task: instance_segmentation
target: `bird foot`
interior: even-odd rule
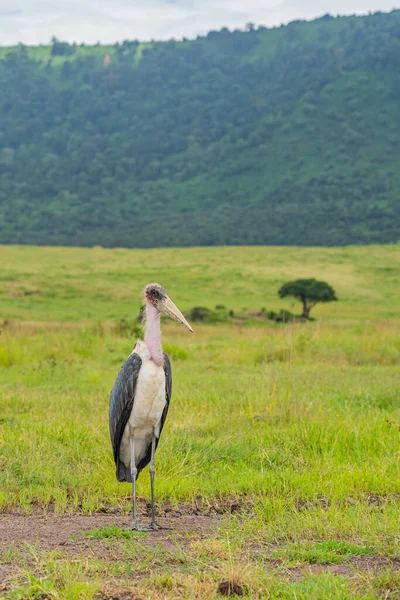
[[[133,521],[133,522],[129,528],[131,530],[141,532],[145,532],[150,531],[150,528],[147,526],[141,526],[137,521]]]
[[[148,532],[169,529],[171,528],[160,526],[157,522],[153,521],[148,524],[143,526],[138,524],[138,522],[133,522],[129,529],[140,532]]]
[[[149,530],[158,531],[156,530],[166,529],[161,526],[155,521],[151,521],[149,524]]]

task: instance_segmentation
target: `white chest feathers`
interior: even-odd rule
[[[133,408],[130,417],[123,434],[120,446],[120,458],[127,467],[131,462],[131,454],[129,430],[133,428],[134,438],[135,460],[136,465],[145,456],[154,435],[158,438],[160,433],[161,417],[166,404],[165,377],[163,367],[158,366],[151,360],[149,351],[146,344],[141,341],[136,344],[134,352],[141,357],[142,362],[137,381]]]
[[[162,414],[166,403],[165,382],[165,375],[163,367],[158,366],[151,360],[144,357],[139,373],[136,389],[134,403],[129,422],[130,426],[136,430],[148,429],[155,430],[157,436]]]

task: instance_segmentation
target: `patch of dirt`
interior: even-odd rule
[[[223,596],[231,597],[234,596],[243,596],[247,591],[245,587],[234,581],[225,580],[227,581],[222,581],[219,585],[217,589],[217,593]]]
[[[391,569],[396,572],[400,572],[400,560],[378,555],[368,556],[356,556],[339,564],[306,564],[299,567],[287,569],[287,573],[291,581],[296,581],[304,577],[304,575],[317,575],[322,573],[329,572],[335,575],[342,575],[350,577],[355,577],[359,573],[377,572],[378,573],[387,569]]]
[[[95,598],[95,600],[143,600],[143,598],[135,593],[127,589],[123,588],[119,588],[108,586],[102,590]]]
[[[11,569],[11,565],[0,565],[0,599],[1,597],[1,592],[6,591],[6,582],[8,577],[9,577]]]
[[[323,495],[321,495],[316,498],[306,500],[299,497],[295,502],[296,509],[300,512],[307,510],[312,510],[316,508],[321,508],[324,510],[328,510],[331,506],[331,501]],[[400,494],[392,494],[384,497],[374,494],[366,496],[365,500],[369,506],[373,506],[377,508],[382,508],[393,503],[400,503]],[[359,499],[351,495],[346,498],[338,499],[335,504],[339,508],[346,506],[355,506],[359,501]]]
[[[10,579],[19,569],[25,561],[30,565],[31,557],[25,544],[34,545],[39,551],[46,552],[59,549],[68,554],[95,557],[108,562],[112,562],[125,559],[124,550],[125,538],[89,538],[84,536],[85,532],[106,527],[117,527],[128,530],[131,520],[131,515],[97,513],[92,515],[70,514],[59,516],[53,514],[45,516],[41,514],[34,515],[10,514],[0,514],[0,554],[12,548],[18,552],[12,564],[0,564],[0,593],[7,591]],[[207,516],[185,512],[183,508],[166,513],[162,509],[157,520],[163,529],[149,532],[144,536],[129,538],[134,542],[151,547],[160,543],[167,551],[174,552],[178,544],[181,548],[189,545],[193,538],[202,539],[217,527],[220,519],[215,513]],[[103,590],[98,600],[141,600],[129,590]],[[149,520],[148,514],[139,514],[139,522],[145,526]]]
[[[106,527],[129,528],[131,517],[113,509],[113,512],[104,512],[91,515],[75,514],[68,514],[60,516],[38,512],[32,516],[19,513],[0,514],[0,555],[10,549],[15,549],[17,554],[12,564],[0,564],[0,599],[7,588],[7,581],[22,566],[20,558],[30,563],[31,557],[25,544],[34,545],[39,551],[46,552],[59,549],[68,554],[93,557],[109,562],[125,560],[126,540],[119,538],[88,538],[84,536],[85,532]],[[176,506],[165,503],[160,507],[158,521],[164,529],[150,532],[144,536],[132,537],[131,542],[150,547],[157,544],[163,546],[167,551],[175,553],[177,548],[188,548],[194,538],[201,540],[213,535],[221,521],[221,514],[243,513],[251,510],[251,502],[225,499],[222,503],[208,503],[200,498],[190,504],[183,504]],[[308,575],[314,575],[325,572],[353,577],[360,573],[381,572],[389,568],[400,573],[400,559],[393,559],[379,555],[365,556],[353,557],[339,564],[305,564],[298,567],[284,567],[280,560],[265,559],[265,565],[268,570],[275,571],[289,580],[295,582]],[[101,590],[98,600],[141,600],[133,591],[115,587]],[[240,586],[233,588],[230,581],[222,581],[218,592],[222,595],[240,596]],[[148,523],[150,505],[141,503],[140,523],[144,525]],[[263,553],[263,546],[250,548],[261,558]],[[146,573],[136,572],[135,578],[139,579]]]
[[[175,507],[167,502],[164,503],[160,510],[160,514],[168,515],[171,514],[178,516],[182,514],[188,514],[208,516],[213,515],[218,515],[238,513],[241,514],[250,512],[254,506],[254,501],[241,497],[240,499],[232,498],[215,499],[208,501],[199,495],[190,503],[181,503],[179,507]],[[149,515],[151,506],[148,501],[146,507]]]
[[[305,500],[301,498],[297,499],[295,503],[296,508],[299,512],[307,510],[312,510],[316,508],[321,508],[324,510],[328,510],[331,504],[329,499],[322,495],[321,495],[316,498],[309,500]]]
[[[0,552],[6,550],[11,547],[20,549],[25,543],[36,544],[40,551],[50,551],[60,547],[66,550],[88,543],[88,539],[81,537],[85,531],[113,526],[128,529],[132,518],[127,515],[98,514],[82,515],[70,514],[59,516],[27,516],[15,514],[0,514]],[[165,516],[159,517],[158,522],[164,528],[156,531],[149,532],[148,537],[139,539],[144,543],[150,538],[152,542],[168,543],[170,539],[185,538],[188,534],[197,534],[201,536],[217,525],[218,518],[214,516],[206,516],[184,513],[182,512],[178,515],[169,513]],[[143,525],[147,524],[148,516],[143,514],[139,518]],[[90,538],[90,541],[103,541]]]

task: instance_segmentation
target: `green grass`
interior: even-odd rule
[[[397,598],[400,590],[400,577],[395,571],[385,570],[378,574],[372,570],[367,573],[359,573],[356,568],[351,575],[336,574],[329,571],[312,574],[299,572],[297,581],[290,581],[284,575],[269,571],[261,561],[250,564],[231,558],[227,561],[210,553],[207,563],[204,555],[194,544],[184,553],[162,553],[159,548],[150,549],[138,545],[124,559],[117,555],[114,561],[104,562],[93,556],[88,559],[81,555],[76,556],[73,561],[66,553],[54,552],[46,555],[36,553],[36,574],[25,572],[23,582],[17,583],[7,597],[17,600],[35,599],[72,600],[107,598],[185,599],[223,598],[216,592],[223,581],[233,581],[243,592],[242,597],[248,599],[311,600],[376,600],[380,598]],[[132,587],[132,578],[138,569],[146,569],[152,573]],[[117,578],[125,583],[115,584]],[[101,589],[103,594],[97,595]]]
[[[122,529],[118,527],[114,526],[109,527],[105,527],[83,532],[85,538],[102,539],[125,539],[141,537],[147,537],[147,534],[127,529]]]
[[[293,543],[288,545],[284,550],[281,549],[274,554],[278,558],[285,558],[292,562],[316,564],[338,564],[351,557],[371,554],[371,548],[367,546],[359,546],[355,544],[344,541],[330,540],[325,540],[327,541],[302,543],[298,544]]]
[[[157,501],[195,504],[200,495],[205,506],[222,507],[228,500],[242,505],[243,511],[223,516],[219,527],[204,538],[188,537],[185,543],[176,539],[171,550],[149,543],[151,536],[136,536],[112,526],[86,532],[86,543],[103,543],[116,552],[113,561],[95,555],[43,554],[28,562],[15,580],[10,598],[91,598],[109,582],[134,589],[145,598],[216,598],[219,581],[239,579],[249,598],[396,598],[400,584],[394,569],[364,571],[356,560],[399,559],[398,513],[399,509],[400,344],[399,247],[394,246],[321,250],[272,248],[141,251],[2,247],[0,305],[5,323],[0,339],[0,511],[96,512],[117,508],[130,511],[131,486],[116,483],[108,436],[107,412],[109,389],[135,341],[117,334],[116,322],[123,317],[133,318],[138,312],[140,291],[148,281],[159,280],[184,311],[195,305],[223,304],[234,310],[291,307],[275,297],[280,283],[294,276],[317,276],[334,285],[341,302],[315,308],[316,322],[286,326],[271,324],[197,326],[194,337],[173,323],[164,324],[164,342],[173,360],[174,390],[168,421],[157,454]],[[149,499],[149,476],[144,472],[138,482],[139,497]],[[11,549],[0,558],[0,566],[16,561]],[[331,570],[352,563],[355,574]]]
[[[317,306],[313,315],[324,320],[327,316],[330,321],[357,321],[368,329],[368,320],[399,318],[400,306],[398,291],[400,279],[400,245],[317,249],[266,247],[171,249],[155,250],[107,250],[97,247],[91,249],[0,246],[0,313],[4,318],[34,321],[92,321],[136,316],[141,302],[141,290],[150,281],[160,281],[183,310],[200,305],[212,308],[219,303],[235,310],[265,308],[269,309],[292,308],[291,300],[281,301],[276,294],[281,284],[291,279],[312,277],[328,281],[336,290],[340,303]],[[298,303],[293,309],[301,311]]]
[[[26,572],[24,579],[26,580],[22,585],[18,585],[13,588],[8,597],[14,600],[57,600],[61,599],[66,600],[91,600],[98,591],[99,586],[93,583],[76,580],[81,578],[84,571],[81,564],[77,564],[71,561],[65,561],[62,565],[58,559],[55,563],[46,564],[46,572],[44,576],[36,576],[30,572]]]

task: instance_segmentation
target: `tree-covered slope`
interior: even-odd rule
[[[285,27],[234,32],[223,30],[193,41],[140,44],[134,41],[107,47],[74,47],[55,41],[48,47],[0,49],[0,243],[131,246],[242,244],[338,245],[352,243],[391,242],[400,239],[400,11],[363,17],[336,18],[326,17],[313,22],[295,22]]]

